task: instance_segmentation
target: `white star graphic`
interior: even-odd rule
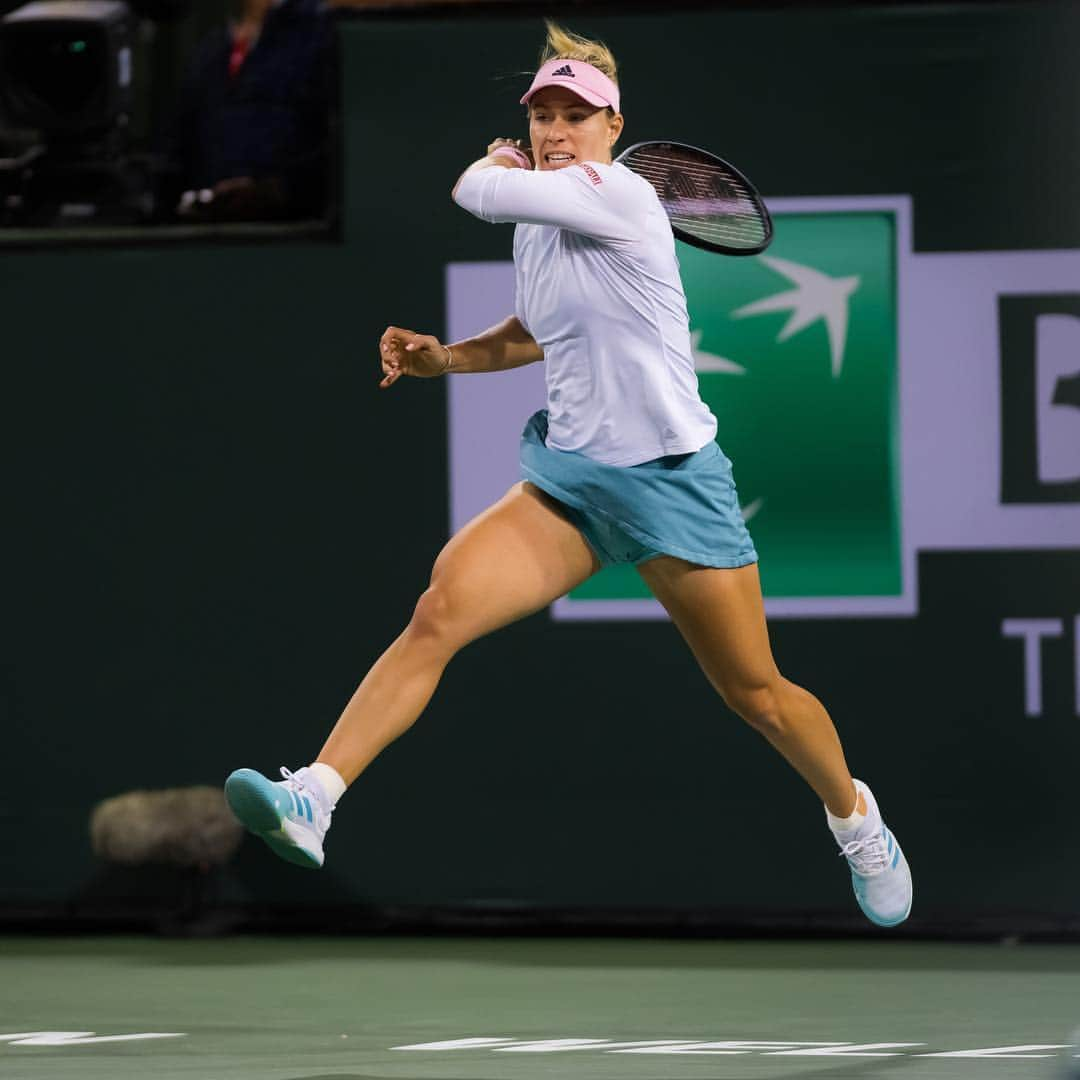
[[[791,309],[792,314],[778,336],[777,342],[782,342],[820,319],[824,319],[830,344],[832,374],[835,379],[841,372],[848,325],[848,300],[861,281],[860,275],[838,278],[833,278],[817,270],[780,258],[761,255],[760,260],[791,281],[798,287],[745,305],[732,313],[733,318]]]
[[[760,496],[748,504],[740,508],[744,522],[749,522],[761,510],[765,503],[765,497]]]
[[[715,373],[746,374],[746,369],[733,361],[713,353],[698,348],[704,332],[700,329],[691,331],[692,347],[692,353],[696,371]]]

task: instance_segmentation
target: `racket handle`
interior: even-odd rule
[[[496,157],[501,156],[509,158],[514,161],[521,167],[532,171],[533,166],[527,155],[522,151],[514,147],[508,146],[500,146],[492,153],[491,157]]]

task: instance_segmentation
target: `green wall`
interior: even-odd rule
[[[510,230],[482,227],[449,203],[452,180],[493,138],[521,132],[519,98],[542,38],[536,16],[452,13],[344,21],[345,234],[343,244],[100,249],[0,254],[6,528],[0,719],[8,738],[8,797],[1,801],[0,914],[41,909],[68,915],[105,890],[85,833],[93,802],[126,789],[220,782],[234,766],[296,767],[311,758],[358,680],[407,622],[448,530],[445,384],[411,380],[381,394],[375,343],[388,322],[442,332],[446,262],[509,258]],[[473,644],[454,660],[417,728],[383,755],[342,804],[329,839],[326,871],[306,876],[248,844],[225,882],[225,899],[255,906],[698,909],[734,920],[837,921],[854,908],[818,803],[765,744],[723,708],[669,622],[554,624],[544,612]],[[917,253],[1080,248],[1079,8],[1064,3],[568,16],[573,28],[605,37],[621,60],[627,142],[663,136],[713,147],[746,169],[767,196],[911,194]],[[923,553],[918,616],[864,621],[778,620],[771,629],[780,667],[831,707],[852,764],[879,791],[912,862],[922,925],[958,927],[978,918],[1066,919],[1075,911],[1080,875],[1060,842],[1076,828],[1072,764],[1080,747],[1070,622],[1080,610],[1080,548],[1053,552]],[[1044,647],[1044,716],[1025,721],[1018,643],[1001,638],[1002,617],[1062,617],[1067,633]]]

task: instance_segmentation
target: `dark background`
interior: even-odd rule
[[[510,229],[483,227],[450,204],[451,183],[492,138],[524,132],[519,100],[544,37],[539,14],[515,9],[343,17],[343,241],[258,247],[224,244],[0,253],[4,534],[0,700],[9,778],[0,807],[0,919],[78,919],[172,887],[106,871],[91,855],[85,824],[94,802],[127,789],[221,782],[233,767],[307,763],[364,672],[406,624],[448,530],[445,383],[411,379],[382,394],[375,344],[388,322],[441,334],[445,263],[509,257]],[[219,903],[262,918],[383,921],[491,917],[791,928],[855,927],[849,884],[815,798],[780,759],[721,705],[670,623],[553,623],[544,612],[471,645],[452,662],[426,714],[352,789],[336,814],[324,872],[306,875],[249,842],[216,886]],[[1080,248],[1080,8],[1064,2],[613,13],[553,10],[576,31],[606,39],[619,59],[628,143],[659,136],[710,146],[744,168],[766,195],[911,194],[917,252]],[[922,554],[920,615],[909,619],[774,621],[773,644],[784,674],[816,691],[833,713],[854,772],[871,781],[910,857],[917,886],[913,931],[1077,929],[1080,873],[1071,854],[1080,723],[1075,711],[1072,624],[1080,609],[1080,536],[1071,551]],[[1020,643],[1000,637],[1003,617],[1063,617],[1067,633],[1044,646],[1044,716],[1025,720]]]

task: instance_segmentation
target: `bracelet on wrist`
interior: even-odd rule
[[[452,368],[453,360],[452,352],[449,346],[443,343],[443,348],[445,349],[447,356],[447,360],[442,372],[444,374]]]

